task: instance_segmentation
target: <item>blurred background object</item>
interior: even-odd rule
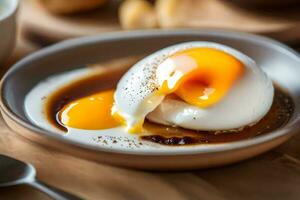
[[[154,7],[151,3],[146,0],[125,0],[121,5],[119,11],[119,17],[121,25],[124,29],[143,29],[156,28],[158,24],[157,23],[156,13]]]
[[[121,30],[118,18],[118,7],[120,2],[111,0],[97,8],[85,12],[78,10],[78,13],[60,14],[51,12],[45,4],[41,3],[42,0],[23,0],[21,6],[19,19],[21,32],[27,38],[35,43],[45,45],[63,40],[69,38],[102,33]],[[85,0],[76,0],[81,1],[85,2]],[[72,3],[68,3],[70,6]]]
[[[16,38],[16,15],[18,7],[19,1],[17,0],[0,0],[0,64],[6,60],[6,59],[12,51],[14,47]]]
[[[290,44],[300,43],[300,1],[296,0],[231,0],[227,1],[221,0],[76,0],[71,2],[66,0],[24,0],[23,3],[21,17],[22,29],[26,36],[32,40],[47,44],[57,42],[69,38],[88,35],[92,35],[115,31],[141,29],[145,29],[162,28],[166,29],[179,28],[217,28],[234,30],[266,35]]]

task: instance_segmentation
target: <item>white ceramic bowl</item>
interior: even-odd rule
[[[244,33],[212,30],[153,30],[149,31],[123,32],[104,35],[79,38],[65,41],[43,49],[30,55],[17,63],[3,77],[0,88],[1,95],[0,102],[1,113],[10,128],[21,135],[50,149],[56,149],[80,157],[97,161],[108,164],[141,169],[162,170],[176,170],[195,169],[219,166],[244,160],[267,151],[283,143],[300,130],[300,58],[298,54],[286,46],[273,40],[263,37]],[[107,142],[101,142],[91,134],[78,135],[72,138],[59,132],[46,129],[31,121],[25,111],[25,103],[27,94],[39,83],[52,75],[70,71],[81,68],[89,63],[99,63],[129,56],[145,55],[167,46],[178,43],[197,40],[202,41],[210,41],[230,46],[244,53],[255,60],[259,66],[261,66],[274,82],[289,93],[295,105],[295,109],[288,123],[274,131],[241,141],[206,145],[193,145],[174,148],[160,145],[146,149],[144,145],[138,149],[132,146],[138,143],[132,139],[128,140],[128,136],[120,136],[117,143],[113,146],[110,138],[101,136]],[[63,81],[69,81],[64,76]]]
[[[16,18],[19,2],[19,0],[0,0],[0,63],[2,63],[11,53],[15,45],[16,33]]]

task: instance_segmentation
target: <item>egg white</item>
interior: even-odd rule
[[[160,124],[184,127],[184,128],[198,130],[226,130],[240,128],[244,126],[251,125],[257,122],[264,117],[271,107],[273,100],[274,90],[272,81],[252,59],[240,52],[227,46],[216,43],[195,41],[179,44],[165,48],[154,53],[135,64],[122,78],[119,82],[115,94],[115,105],[114,110],[118,112],[125,120],[127,124],[127,130],[146,118],[152,121]],[[245,68],[245,72],[234,85],[222,100],[211,107],[203,109],[189,104],[180,100],[176,100],[167,98],[163,95],[157,95],[152,87],[160,80],[153,80],[153,74],[156,73],[157,66],[161,64],[168,57],[174,53],[196,47],[204,47],[217,49],[225,52],[233,56],[243,63]]]

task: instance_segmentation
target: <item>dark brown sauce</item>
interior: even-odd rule
[[[208,144],[211,143],[221,143],[237,141],[246,139],[271,132],[281,127],[287,123],[293,113],[294,107],[292,100],[287,93],[275,86],[275,93],[273,102],[272,106],[270,110],[264,118],[254,125],[245,127],[241,130],[225,131],[221,132],[211,131],[195,131],[182,128],[165,126],[155,124],[149,122],[145,123],[144,128],[148,133],[149,135],[140,136],[142,137],[142,139],[162,144],[169,145],[199,144],[202,143]]]
[[[195,131],[177,127],[170,127],[152,123],[148,121],[145,122],[144,127],[145,132],[140,137],[141,139],[165,145],[177,145],[200,144],[221,143],[237,141],[246,139],[271,132],[281,127],[287,123],[294,109],[294,105],[291,98],[288,94],[278,87],[275,87],[275,94],[273,104],[270,110],[266,116],[256,124],[254,126],[246,127],[241,130],[237,130],[224,132],[206,131]],[[120,62],[123,64],[118,67],[106,70],[100,73],[96,68],[94,75],[77,80],[62,88],[47,98],[46,110],[45,110],[49,121],[59,129],[66,131],[64,127],[60,125],[57,119],[57,113],[62,107],[71,101],[103,90],[115,88],[118,81],[128,68],[131,66],[132,62]]]

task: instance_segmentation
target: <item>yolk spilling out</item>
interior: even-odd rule
[[[240,77],[243,72],[244,68],[243,64],[233,56],[222,51],[210,48],[195,48],[179,52],[171,56],[158,66],[156,75],[157,79],[160,84],[159,93],[166,95],[173,93],[189,104],[204,108],[214,105],[224,97],[236,80]],[[111,110],[114,102],[113,96],[115,90],[107,90],[75,100],[67,104],[59,111],[58,116],[60,123],[67,127],[90,130],[95,130],[112,128],[126,123],[123,118],[116,113],[112,114]],[[136,132],[141,128],[134,128],[132,132]],[[142,122],[136,127],[142,127]]]
[[[205,108],[214,105],[224,97],[236,80],[240,77],[243,72],[244,68],[243,64],[233,56],[217,49],[205,48],[194,48],[177,53],[168,58],[158,69],[158,78],[161,78],[161,83],[160,93],[167,94],[174,93],[187,103],[197,106],[201,108]],[[168,68],[168,72],[167,77],[164,71],[163,67]]]
[[[114,90],[108,90],[106,91],[102,91],[98,93],[85,97],[75,100],[65,105],[58,114],[59,121],[65,126],[68,127],[83,129],[90,130],[95,130],[112,128],[117,126],[120,124],[111,116],[111,110],[113,103],[113,98]]]

